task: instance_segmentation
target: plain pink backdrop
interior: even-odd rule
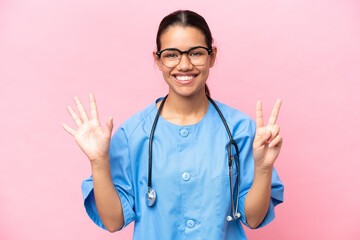
[[[78,95],[86,104],[89,91],[96,95],[102,122],[113,115],[116,128],[127,118],[146,107],[157,98],[166,94],[167,88],[152,58],[158,24],[165,15],[177,9],[192,9],[204,16],[211,28],[219,51],[217,62],[210,75],[208,83],[214,98],[240,110],[254,118],[256,99],[262,99],[266,119],[278,97],[284,99],[279,118],[284,143],[283,148],[275,166],[285,186],[285,202],[276,208],[276,219],[266,227],[255,231],[246,229],[248,239],[360,239],[359,123],[360,113],[360,2],[355,0],[313,0],[271,1],[266,0],[220,1],[204,0],[162,1],[38,0],[0,0],[0,117],[0,239],[8,240],[29,239],[131,239],[133,224],[120,232],[112,234],[101,229],[91,222],[84,210],[80,188],[81,182],[91,174],[89,163],[70,135],[62,129],[61,123],[65,122],[76,127],[66,110],[67,105],[74,105],[71,97]]]

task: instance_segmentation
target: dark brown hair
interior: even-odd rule
[[[160,51],[161,49],[160,37],[163,32],[170,27],[178,25],[185,26],[194,27],[198,29],[204,34],[206,43],[208,48],[212,48],[213,39],[211,32],[207,23],[203,17],[196,13],[192,11],[188,10],[178,10],[164,17],[160,23],[157,34],[156,41],[157,47],[157,51]],[[210,92],[208,87],[205,83],[205,93],[210,97]]]

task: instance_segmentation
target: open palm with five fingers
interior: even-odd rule
[[[107,120],[106,125],[104,129],[101,127],[98,115],[98,112],[94,96],[90,93],[89,95],[91,119],[89,119],[86,111],[83,105],[77,97],[74,97],[74,100],[79,113],[80,113],[80,118],[77,114],[70,106],[66,107],[69,113],[79,128],[76,131],[64,123],[62,124],[64,129],[73,136],[75,140],[81,149],[86,155],[92,163],[101,163],[104,159],[108,159],[111,135],[113,127],[113,121],[111,117]]]
[[[256,108],[256,131],[255,138],[253,144],[253,154],[256,167],[257,166],[265,168],[272,168],[276,159],[279,155],[282,144],[282,138],[279,134],[281,128],[276,123],[282,101],[278,99],[273,109],[267,126],[264,126],[262,107],[261,101],[257,101]]]

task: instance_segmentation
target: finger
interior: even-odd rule
[[[281,135],[277,135],[275,139],[270,142],[269,147],[272,148],[278,146],[279,148],[282,144],[282,137]]]
[[[72,108],[71,106],[68,106],[67,109],[69,113],[79,128],[82,124],[82,121],[81,120]]]
[[[74,136],[76,131],[74,130],[70,127],[64,123],[62,123],[63,128],[70,134],[73,136]]]
[[[266,143],[269,139],[271,136],[271,131],[266,128],[262,127],[264,128],[257,129],[256,136],[254,140],[254,141],[253,145],[256,149],[261,147],[266,144]]]
[[[90,108],[91,116],[94,120],[95,119],[99,120],[97,107],[95,97],[94,98],[93,94],[89,94]]]
[[[84,107],[79,98],[75,96],[74,99],[75,102],[78,110],[83,121],[83,122],[88,121],[88,117]]]
[[[262,108],[262,104],[260,100],[258,100],[256,104],[256,127],[258,128],[263,127],[264,123],[263,125],[263,117]]]
[[[268,126],[272,127],[276,122],[280,109],[282,102],[281,98],[280,100],[279,98],[276,102],[271,114],[269,121]]]
[[[268,140],[269,144],[273,139],[275,139],[278,134],[279,134],[280,130],[280,126],[276,124],[271,128],[271,130],[272,134],[270,139]]]

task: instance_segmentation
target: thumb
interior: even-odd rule
[[[106,123],[105,131],[110,138],[111,136],[111,135],[113,128],[114,124],[113,126],[113,118],[111,117],[109,117]]]
[[[271,136],[272,135],[270,130],[266,128],[260,128],[256,133],[256,135],[253,146],[255,147],[253,148],[259,148],[265,144],[266,142]]]

